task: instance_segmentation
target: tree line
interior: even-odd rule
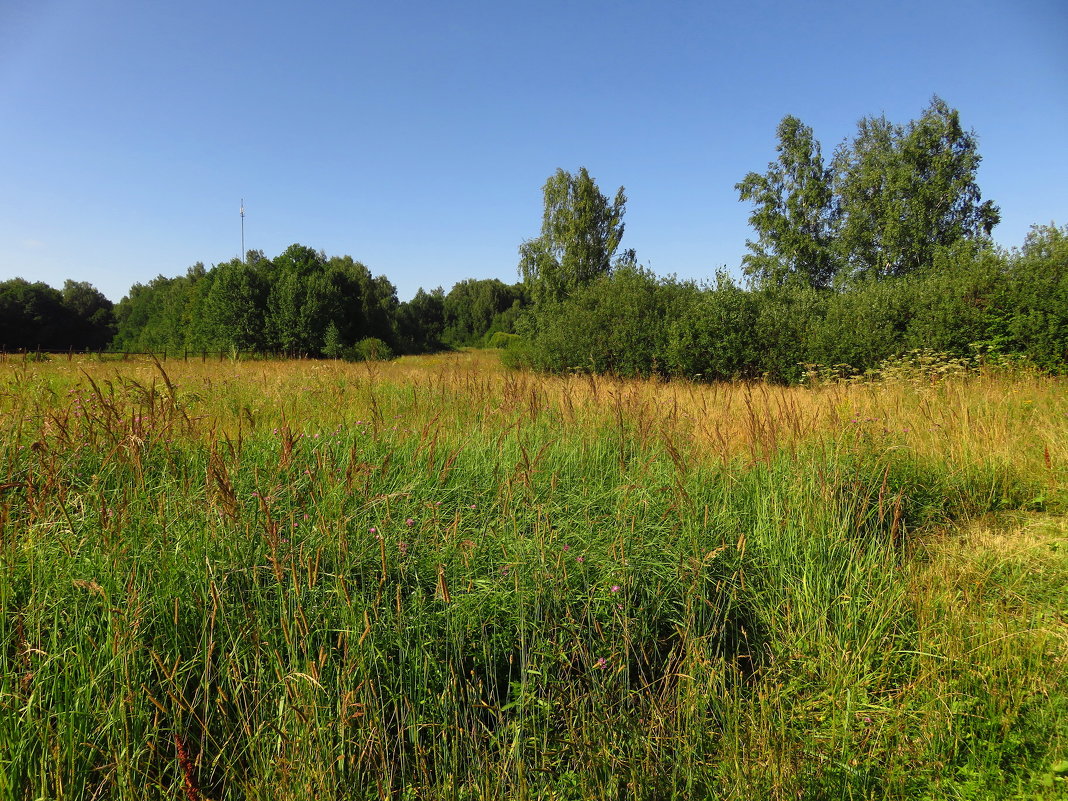
[[[447,293],[441,288],[418,292],[411,301],[399,303],[394,285],[349,256],[332,257],[296,243],[271,260],[260,251],[207,268],[199,262],[181,276],[168,278],[161,275],[146,284],[137,283],[115,306],[90,285],[67,282],[62,294],[42,283],[32,284],[20,279],[0,283],[0,346],[8,350],[112,350],[148,352],[254,351],[264,353],[353,359],[387,358],[396,353],[420,353],[448,348],[481,345],[497,331],[511,333],[528,296],[522,284],[508,285],[496,279],[460,281]],[[95,327],[91,336],[85,330],[90,319]],[[83,299],[88,294],[96,300],[95,306]]]
[[[1000,219],[999,207],[982,197],[975,178],[980,161],[975,133],[963,129],[957,112],[936,96],[919,118],[902,125],[877,116],[861,119],[854,136],[838,145],[828,162],[811,128],[789,115],[777,126],[777,155],[763,173],[749,172],[736,186],[741,201],[751,203],[750,223],[755,235],[742,262],[743,286],[721,269],[710,283],[683,282],[656,276],[638,264],[634,250],[621,250],[626,198],[622,186],[611,200],[599,191],[584,168],[574,175],[560,170],[545,183],[542,234],[520,245],[520,271],[531,288],[532,308],[522,319],[508,361],[544,370],[608,372],[628,376],[668,375],[709,380],[765,377],[782,381],[797,380],[811,364],[847,373],[868,371],[887,359],[919,348],[955,356],[1023,358],[1047,370],[1063,370],[1068,363],[1068,227],[1035,226],[1019,250],[1000,250],[989,237]]]
[[[803,284],[743,286],[724,273],[706,285],[658,277],[638,266],[608,272],[576,290],[564,301],[542,307],[525,318],[520,336],[505,356],[510,363],[552,372],[584,371],[637,377],[655,375],[703,380],[757,379],[794,382],[816,365],[840,374],[862,374],[899,355],[924,348],[955,357],[1024,360],[1047,371],[1063,372],[1068,364],[1068,227],[1035,226],[1021,249],[1007,253],[965,242],[937,254],[930,267],[910,275],[860,283],[842,291],[817,289]]]
[[[72,348],[97,350],[107,347],[114,337],[116,330],[113,303],[89,283],[67,280],[60,291],[42,282],[30,282],[20,278],[0,282],[0,349],[15,350],[67,350]]]
[[[146,286],[136,285],[116,308],[116,348],[135,350],[232,350],[337,358],[384,358],[396,353],[419,353],[444,347],[477,344],[494,325],[507,326],[512,307],[521,302],[522,290],[494,279],[460,282],[447,294],[439,288],[427,293],[421,289],[410,302],[399,303],[394,285],[350,256],[331,256],[296,243],[271,260],[258,251],[250,251],[244,260],[236,259],[208,269],[195,264],[185,276],[171,279],[160,277]]]
[[[927,348],[949,354],[1021,357],[1052,371],[1068,365],[1068,227],[1035,226],[1021,247],[1007,252],[990,239],[1001,213],[993,202],[983,199],[975,178],[981,159],[976,135],[962,126],[958,112],[936,96],[918,118],[901,125],[880,117],[865,117],[827,160],[811,128],[789,115],[778,125],[776,155],[763,173],[749,172],[736,186],[740,201],[750,203],[752,236],[738,282],[722,270],[705,283],[657,277],[639,264],[636,251],[622,247],[627,196],[622,186],[610,199],[583,166],[574,174],[559,168],[543,186],[544,208],[540,234],[519,244],[519,283],[471,279],[399,302],[394,285],[349,256],[333,256],[296,243],[271,260],[258,250],[207,269],[199,262],[181,276],[136,284],[115,307],[90,285],[67,281],[62,291],[17,279],[0,284],[0,346],[10,349],[112,348],[141,351],[252,351],[324,357],[369,358],[477,345],[504,345],[508,362],[549,371],[585,370],[635,376],[657,374],[705,379],[752,378],[795,381],[809,363],[862,372],[910,349]]]

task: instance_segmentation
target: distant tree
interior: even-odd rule
[[[265,275],[258,269],[258,265],[248,265],[237,258],[214,267],[212,284],[203,305],[203,310],[210,333],[210,342],[215,347],[242,350],[260,350],[267,347],[265,317],[269,286]]]
[[[861,119],[854,140],[838,147],[833,161],[834,185],[837,201],[836,247],[847,278],[880,278],[910,274],[930,265],[937,250],[964,240],[983,241],[1000,220],[999,208],[989,201],[982,201],[975,174],[981,161],[975,134],[962,128],[957,111],[935,96],[920,118],[904,126],[891,124],[885,117]]]
[[[511,334],[510,323],[501,317],[518,303],[522,305],[523,292],[522,285],[507,285],[497,279],[467,279],[456,284],[444,299],[443,311],[444,319],[443,341],[453,346],[467,346],[481,344],[487,334],[495,330],[507,330]],[[509,319],[514,320],[514,313]]]
[[[544,207],[541,236],[521,243],[519,271],[531,291],[535,304],[561,300],[576,288],[610,272],[612,261],[623,235],[626,197],[621,186],[612,201],[602,194],[583,166],[575,176],[559,168],[543,187]]]
[[[63,304],[69,310],[71,317],[68,330],[69,348],[99,350],[107,347],[114,336],[116,331],[114,304],[90,283],[66,280],[61,292]]]
[[[813,136],[812,129],[793,116],[786,116],[778,126],[777,160],[770,163],[765,174],[751,172],[736,186],[741,200],[752,202],[754,208],[748,220],[757,234],[757,240],[746,240],[750,252],[743,259],[743,272],[762,285],[781,285],[791,282],[799,282],[815,288],[824,288],[831,285],[836,269],[833,241],[834,208],[830,170],[824,167],[820,146]]]
[[[174,294],[174,285],[181,280],[160,275],[145,284],[135,283],[115,307],[117,330],[113,343],[114,347],[125,350],[161,350],[171,345],[171,340],[175,333],[175,327],[180,325],[181,314],[174,311]]]
[[[349,256],[341,256],[328,259],[325,268],[329,276],[331,297],[330,306],[332,318],[338,326],[340,336],[345,344],[353,344],[367,337],[378,338],[393,346],[396,338],[396,318],[398,303],[395,286],[383,276],[374,276],[365,265]]]
[[[442,288],[438,287],[427,294],[421,287],[411,301],[400,303],[396,313],[396,324],[398,341],[401,350],[407,353],[421,353],[439,349],[442,345],[442,337],[445,325],[444,308],[445,294]]]
[[[209,298],[216,275],[216,270],[207,271],[201,261],[188,269],[186,277],[187,281],[186,301],[181,321],[183,332],[182,348],[192,351],[212,350],[216,349],[216,333],[213,329],[207,311]]]
[[[800,284],[819,289],[855,280],[902,277],[932,265],[937,252],[963,241],[989,242],[989,234],[1000,218],[998,209],[991,201],[983,201],[975,177],[980,160],[975,133],[963,130],[957,112],[936,96],[920,117],[901,127],[880,116],[861,119],[854,138],[839,145],[828,169],[811,129],[792,116],[785,117],[778,127],[778,157],[763,174],[751,172],[736,186],[741,200],[754,204],[749,220],[757,235],[743,261],[743,270],[762,287]]]
[[[332,321],[328,324],[324,338],[323,355],[329,358],[340,358],[344,356],[346,352],[346,348],[341,338],[337,325]]]
[[[392,348],[395,338],[396,289],[385,277],[375,276],[362,264],[347,256],[328,259],[324,253],[295,243],[271,261],[260,251],[249,250],[244,261],[235,258],[205,271],[202,262],[192,266],[185,276],[167,279],[161,276],[146,285],[136,284],[116,309],[120,329],[115,341],[119,347],[156,350],[161,348],[269,350],[322,356],[328,347],[333,351],[349,349],[368,336],[380,338]]]
[[[17,278],[0,283],[0,347],[7,350],[34,350],[39,348],[45,350],[65,350],[73,344],[70,335],[73,315],[64,304],[61,293],[43,282],[31,283],[21,278]]]
[[[366,291],[363,296],[363,307],[365,336],[381,340],[387,344],[391,351],[396,338],[395,329],[397,308],[399,304],[396,288],[383,274],[373,277],[367,284]]]
[[[113,303],[89,282],[78,282],[68,279],[64,283],[61,293],[64,304],[79,317],[89,320],[101,312],[110,312],[113,308]]]
[[[269,275],[269,293],[266,312],[267,340],[272,347],[290,353],[302,352],[315,353],[321,349],[328,320],[322,307],[329,301],[321,295],[323,287],[320,282],[325,264],[325,256],[305,246],[293,244],[274,260]]]
[[[999,340],[994,343],[1002,353],[1024,353],[1040,366],[1051,370],[1068,371],[1068,225],[1060,228],[1052,224],[1046,226],[1033,226],[1021,250],[1013,253],[1009,259],[1008,283],[1003,294],[990,305],[997,310]]]

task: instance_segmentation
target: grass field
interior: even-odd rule
[[[371,362],[6,362],[0,365],[0,644],[0,799],[884,799],[1068,798],[1068,385],[1065,380],[1020,373],[796,387],[622,381],[582,375],[552,378],[502,370],[491,352]]]

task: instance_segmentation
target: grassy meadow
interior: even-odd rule
[[[619,380],[585,375],[550,377],[503,370],[492,351],[372,362],[11,360],[0,366],[0,799],[876,799],[1068,798],[1068,383],[1063,379],[1009,371],[935,378],[906,369],[881,382],[826,382],[806,387]]]

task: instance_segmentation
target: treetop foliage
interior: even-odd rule
[[[619,188],[613,200],[602,194],[584,166],[574,175],[559,168],[543,186],[544,210],[540,237],[522,242],[519,249],[520,255],[519,271],[531,291],[535,304],[562,300],[573,290],[610,271],[613,259],[623,237],[626,199],[623,186]]]
[[[763,174],[751,172],[736,186],[741,200],[753,203],[750,222],[757,234],[743,263],[744,272],[758,283],[776,285],[799,281],[816,288],[845,285],[858,280],[906,276],[930,266],[937,251],[963,240],[985,242],[1000,219],[998,206],[983,200],[975,178],[980,158],[975,133],[963,129],[957,112],[936,96],[918,119],[899,126],[882,116],[860,119],[855,136],[837,146],[830,166],[826,166],[811,129],[793,117],[785,117],[778,127],[778,157]]]
[[[786,116],[777,127],[779,160],[769,164],[765,174],[750,172],[736,186],[741,199],[755,204],[749,221],[758,234],[758,240],[746,240],[751,252],[742,259],[745,273],[779,286],[791,280],[801,280],[808,285],[822,288],[830,285],[837,271],[833,243],[834,209],[831,170],[824,166],[819,143],[814,139],[812,129],[793,116]]]
[[[115,333],[113,304],[90,283],[67,280],[61,291],[40,282],[32,283],[20,278],[0,282],[0,350],[43,350],[93,349],[105,347]]]
[[[161,276],[146,285],[137,284],[117,307],[118,326],[115,347],[132,350],[237,350],[352,358],[380,357],[387,353],[416,353],[445,348],[480,344],[496,331],[511,333],[528,296],[520,285],[509,286],[495,279],[461,281],[447,294],[440,288],[427,292],[421,289],[407,304],[398,302],[394,285],[384,276],[374,276],[365,265],[349,256],[332,256],[296,243],[271,260],[259,251],[249,251],[245,260],[233,259],[206,270],[202,264],[193,265],[185,276],[167,279]]]
[[[989,237],[999,218],[998,206],[983,200],[975,178],[981,161],[974,132],[963,129],[958,112],[935,96],[919,118],[902,125],[880,116],[861,119],[853,136],[839,144],[828,162],[811,127],[788,115],[777,126],[776,156],[763,173],[749,172],[736,186],[740,199],[751,203],[752,238],[742,266],[749,283],[741,286],[721,270],[712,285],[658,278],[638,264],[634,250],[621,250],[627,197],[622,186],[608,198],[583,166],[574,174],[558,168],[544,183],[541,234],[519,245],[521,283],[510,285],[496,279],[460,281],[451,288],[420,289],[409,302],[399,303],[393,284],[350,256],[336,256],[296,243],[272,259],[259,250],[209,268],[198,262],[183,275],[136,284],[116,307],[89,284],[68,281],[61,291],[19,279],[0,283],[0,347],[58,349],[112,346],[123,350],[252,351],[363,359],[489,344],[504,347],[511,363],[558,371],[586,370],[632,376],[657,374],[706,380],[731,378],[797,380],[804,364],[835,365],[862,372],[911,349],[930,348],[958,357],[1019,357],[1047,370],[1064,370],[1068,362],[1068,228],[1036,225],[1019,251],[1003,252]]]

